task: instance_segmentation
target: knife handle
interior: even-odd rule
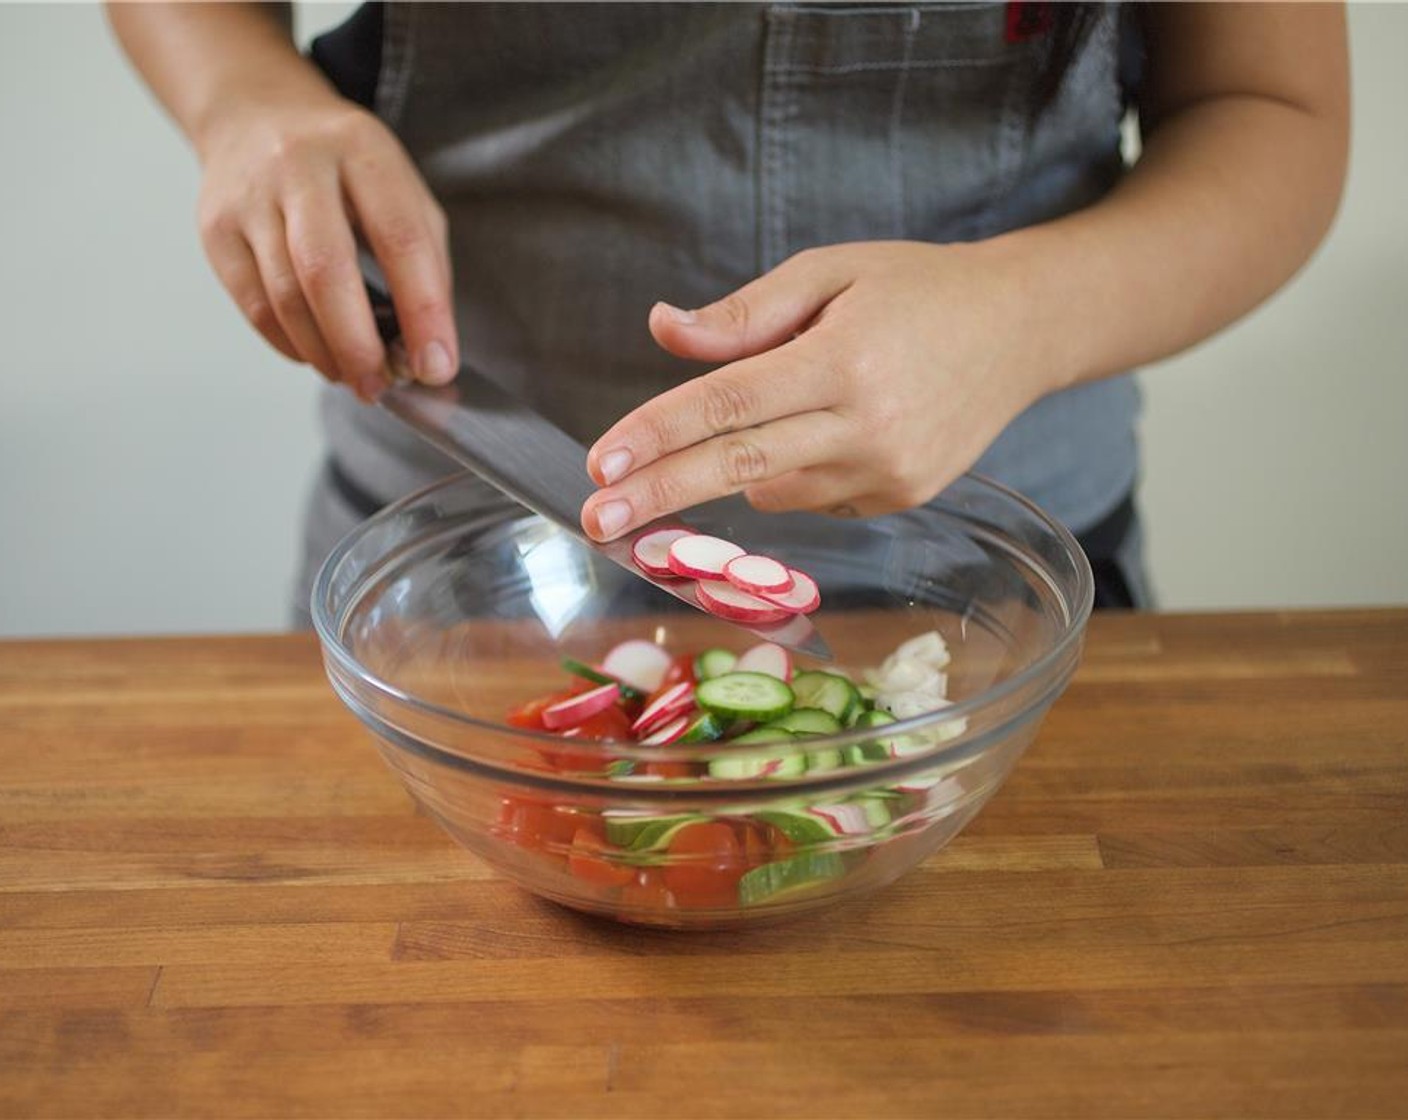
[[[380,339],[388,348],[401,337],[401,330],[392,299],[387,289],[384,277],[376,260],[364,246],[359,246],[358,255],[360,268]]]
[[[390,296],[370,280],[366,280],[366,287],[378,334],[382,342],[389,347],[400,339],[401,331],[395,309]]]
[[[397,381],[412,380],[405,348],[401,340],[401,330],[393,302],[385,286],[384,279],[375,259],[364,249],[359,249],[359,261],[377,332],[387,351],[387,366]]]

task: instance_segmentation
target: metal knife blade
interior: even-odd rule
[[[661,579],[644,572],[632,561],[630,539],[643,532],[670,527],[693,528],[681,518],[660,519],[624,538],[603,544],[588,537],[578,521],[583,503],[597,488],[585,469],[587,449],[518,398],[468,366],[462,365],[454,382],[439,388],[404,380],[383,391],[378,404],[433,445],[524,506],[566,531],[593,551],[694,608],[703,611],[693,592],[693,582]],[[797,615],[783,622],[756,626],[733,622],[741,629],[788,648],[824,660],[831,660],[830,648],[807,616]],[[368,289],[384,342],[399,350],[399,330],[389,298],[369,282]]]

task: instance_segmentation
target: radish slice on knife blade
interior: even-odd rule
[[[791,614],[806,614],[816,610],[821,602],[819,590],[815,581],[804,573],[796,569],[788,569],[794,583],[792,590],[781,594],[760,593],[759,597],[768,603]]]
[[[693,531],[688,529],[662,529],[643,534],[634,541],[631,549],[633,562],[645,573],[659,577],[673,577],[677,574],[671,569],[668,563],[669,546],[682,537],[694,535]]]
[[[696,596],[701,606],[710,613],[729,620],[753,623],[763,623],[780,621],[787,617],[791,612],[741,590],[726,581],[706,579],[696,583]]]
[[[741,590],[754,594],[782,594],[791,590],[795,581],[788,568],[772,558],[759,555],[747,554],[730,560],[724,567],[723,573],[726,580]]]
[[[728,562],[745,554],[745,550],[737,545],[719,538],[703,534],[689,534],[674,541],[669,546],[667,564],[675,575],[700,579],[723,579],[724,569]]]

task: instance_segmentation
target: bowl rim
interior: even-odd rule
[[[355,526],[328,552],[315,577],[310,599],[312,621],[322,649],[362,683],[392,702],[436,719],[533,743],[561,748],[565,740],[558,735],[480,718],[417,696],[387,682],[363,666],[345,644],[328,607],[333,573],[364,535],[425,497],[479,476],[468,470],[454,472],[405,495]],[[901,735],[961,721],[1027,687],[1065,659],[1074,645],[1080,644],[1094,604],[1094,580],[1089,561],[1072,531],[1020,492],[983,474],[969,470],[956,479],[930,501],[942,498],[954,485],[975,484],[1021,506],[1058,540],[1074,563],[1076,584],[1073,607],[1068,608],[1065,633],[1033,662],[999,684],[963,700],[886,725],[888,735]],[[666,757],[661,749],[623,740],[572,740],[568,740],[574,753],[591,753],[648,760]],[[867,733],[845,728],[842,732],[808,737],[804,745],[792,744],[796,750],[808,751],[846,745],[853,739],[867,738]],[[713,757],[732,748],[726,740],[689,744],[689,759]],[[964,737],[938,740],[922,757],[932,758],[963,744]],[[526,516],[547,520],[500,491],[496,491],[505,501],[519,507]],[[677,743],[672,745],[669,758],[684,759]],[[743,744],[738,750],[756,749],[756,744]],[[1046,575],[1044,566],[1033,564],[1035,569]]]

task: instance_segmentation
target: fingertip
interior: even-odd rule
[[[632,512],[629,502],[618,497],[598,500],[590,499],[584,504],[581,515],[581,523],[584,530],[591,538],[599,542],[607,542],[622,534],[627,528]]]
[[[682,309],[663,301],[659,301],[651,308],[651,317],[672,325],[686,327],[697,325],[700,321],[698,314],[694,310]]]
[[[688,323],[681,322],[665,310],[669,305],[657,303],[652,309],[648,318],[648,328],[656,343],[667,352],[677,357],[692,360],[720,360],[731,353],[731,348],[702,328],[702,322],[696,321]]]
[[[433,339],[422,347],[415,364],[415,372],[418,380],[433,386],[442,386],[453,380],[456,374],[456,364],[449,348],[437,339]]]

